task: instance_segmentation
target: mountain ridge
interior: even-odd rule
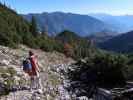
[[[51,34],[56,34],[61,32],[65,30],[68,30],[73,32],[78,33],[78,35],[82,36],[86,36],[92,33],[101,31],[107,29],[107,30],[111,30],[108,24],[105,23],[97,19],[87,15],[75,14],[71,13],[55,12],[50,13],[46,12],[44,12],[40,14],[35,14],[31,13],[27,15],[23,15],[23,17],[29,21],[31,20],[31,16],[35,16],[35,17],[37,21],[38,27],[40,31],[44,28],[45,24],[48,28],[48,32]]]
[[[115,37],[104,42],[98,45],[100,47],[103,49],[109,50],[112,51],[120,52],[125,53],[131,53],[133,49],[133,43],[132,45],[133,41],[132,39],[133,37],[133,31],[129,31],[131,32],[124,33]]]
[[[105,23],[107,23],[113,27],[113,29],[120,33],[123,33],[128,32],[133,30],[133,24],[131,23],[133,20],[133,15],[112,15],[104,13],[93,13],[89,14],[89,15],[98,19],[104,22]]]

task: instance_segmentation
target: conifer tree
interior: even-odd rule
[[[44,26],[41,33],[43,36],[48,36],[48,27],[49,26],[45,25]]]
[[[30,30],[32,34],[32,35],[36,37],[38,34],[38,32],[36,20],[34,16],[32,16],[31,25]]]

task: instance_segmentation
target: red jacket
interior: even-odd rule
[[[38,68],[37,64],[37,60],[35,55],[33,55],[29,58],[32,66],[32,72],[31,70],[30,75],[37,75],[37,66]]]

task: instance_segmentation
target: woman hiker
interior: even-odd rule
[[[31,51],[29,51],[29,59],[31,64],[31,68],[32,66],[30,73],[29,71],[30,81],[30,91],[35,90],[33,89],[37,89],[39,93],[42,93],[42,89],[41,80],[39,76],[40,72],[39,65],[38,66],[37,56]]]

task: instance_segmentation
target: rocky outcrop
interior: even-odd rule
[[[35,100],[71,100],[72,96],[68,91],[67,88],[68,84],[69,86],[69,81],[65,79],[67,70],[71,64],[72,63],[75,61],[70,58],[67,58],[62,54],[55,52],[44,52],[40,50],[34,50],[32,49],[38,57],[39,65],[39,66],[41,70],[40,77],[42,82],[43,88],[43,92],[44,93],[40,94],[36,91],[32,91],[31,93],[28,89],[29,87],[29,79],[28,75],[23,72],[22,67],[22,62],[27,56],[28,58],[28,51],[31,50],[31,49],[25,46],[21,45],[19,49],[12,49],[7,47],[1,46],[0,47],[0,93],[3,93],[3,91],[5,92],[4,94],[0,94],[1,95],[1,100],[21,100],[21,98],[29,98]],[[4,95],[7,94],[9,95]]]

